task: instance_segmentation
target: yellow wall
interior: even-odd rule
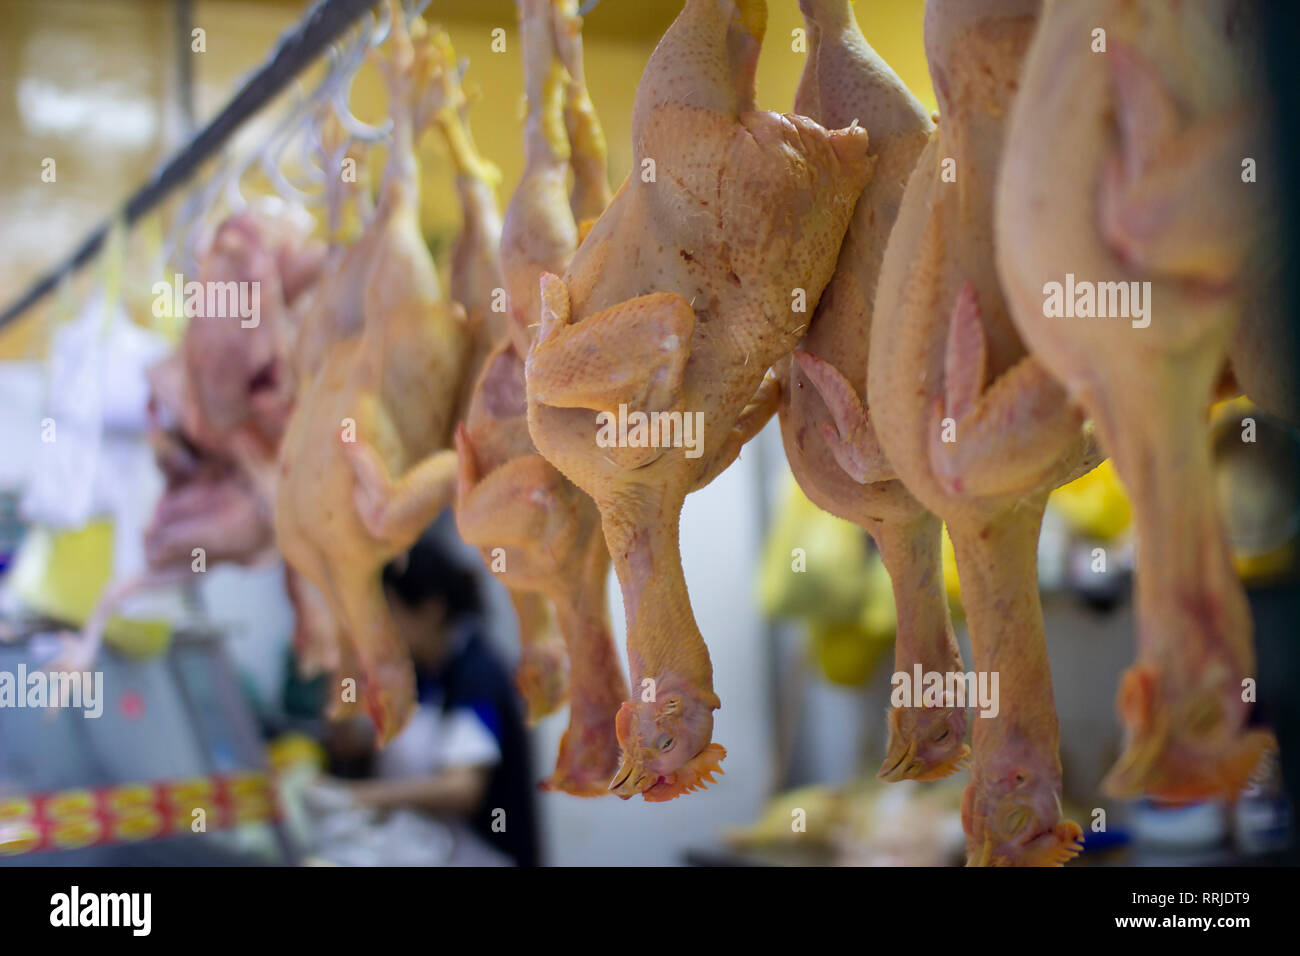
[[[180,140],[174,98],[176,61],[171,5],[163,0],[0,0],[0,166],[7,174],[0,178],[0,301],[7,304],[142,181]],[[459,55],[471,61],[466,80],[483,92],[471,120],[478,145],[503,170],[502,204],[522,170],[522,130],[519,122],[522,82],[513,0],[434,0],[424,16],[447,27]],[[680,0],[603,0],[586,21],[585,42],[590,91],[609,138],[611,179],[616,185],[630,169],[630,115],[637,81],[654,44],[680,7]],[[302,0],[196,0],[195,23],[206,31],[207,53],[193,54],[200,122],[221,108],[242,77],[262,62],[278,38],[308,7]],[[921,45],[922,0],[859,4],[858,17],[869,40],[928,105],[933,106]],[[789,110],[805,56],[792,50],[791,32],[802,23],[795,0],[769,0],[768,32],[758,74],[759,104],[772,109]],[[425,227],[435,239],[453,234],[458,217],[446,166],[438,161],[436,145],[425,164]],[[152,282],[152,253],[162,226],[157,222],[132,236],[125,289],[143,296]],[[58,313],[58,305],[48,305],[0,335],[0,359],[40,352],[44,319]],[[380,120],[384,101],[378,80],[367,68],[354,85],[354,111],[365,119]],[[250,148],[263,139],[277,117],[278,104],[239,134],[236,148]],[[509,47],[504,54],[490,51],[492,28],[506,27]],[[58,182],[40,182],[41,159],[56,158]],[[93,266],[79,280],[78,294],[98,278]]]

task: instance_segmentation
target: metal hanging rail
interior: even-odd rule
[[[287,85],[380,0],[319,0],[294,30],[284,36],[266,63],[252,74],[225,107],[124,204],[119,213],[93,231],[69,257],[50,270],[0,315],[0,329],[17,318],[55,289],[65,277],[87,263],[102,247],[112,222],[123,220],[132,225],[188,179],[231,138],[244,122],[277,96]]]

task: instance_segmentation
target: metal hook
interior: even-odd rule
[[[382,44],[391,33],[393,19],[391,9],[387,8],[384,23],[379,24],[373,12],[367,15],[367,23],[359,29],[353,42],[339,53],[338,60],[322,87],[323,97],[329,104],[339,122],[350,136],[365,142],[377,142],[391,135],[391,121],[379,126],[372,126],[363,122],[352,113],[348,102],[356,75],[365,62],[371,48]]]
[[[330,104],[340,123],[352,138],[372,144],[386,139],[392,134],[393,124],[391,119],[376,127],[366,124],[352,114],[347,101],[350,93],[350,85],[339,90],[331,97]]]
[[[228,176],[221,193],[227,206],[233,211],[243,210],[247,205],[247,199],[243,196],[240,186],[240,182],[244,174],[252,163],[252,156],[249,159],[239,165],[233,173]]]
[[[323,142],[321,124],[314,112],[305,128],[304,133],[300,140],[299,157],[308,176],[317,185],[323,184],[326,173],[323,163],[318,161],[318,157],[323,157],[325,150]]]
[[[231,164],[227,157],[221,161],[217,173],[202,187],[193,191],[187,197],[173,229],[175,237],[167,254],[168,261],[174,260],[181,273],[191,274],[197,271],[197,249],[209,215],[218,202],[225,187],[225,169]]]
[[[378,47],[385,43],[391,34],[394,23],[392,8],[387,3],[383,6],[384,14],[384,23],[382,27],[369,34],[367,46],[371,48]],[[371,18],[372,22],[374,18],[373,12]]]
[[[280,159],[289,142],[294,137],[290,136],[281,139],[274,147],[263,152],[261,159],[261,168],[279,196],[287,201],[304,206],[314,204],[318,199],[309,193],[300,189],[288,179],[280,165]]]
[[[328,48],[325,78],[309,96],[302,96],[298,85],[295,101],[262,146],[237,162],[226,157],[205,185],[191,192],[179,213],[166,246],[166,258],[176,258],[184,271],[196,269],[198,246],[214,210],[221,204],[235,212],[246,208],[250,203],[242,191],[242,179],[257,163],[278,194],[286,200],[303,205],[329,204],[336,188],[333,175],[355,143],[375,143],[390,138],[394,124],[391,118],[380,125],[367,125],[352,113],[348,102],[356,75],[372,49],[382,46],[390,37],[395,26],[394,7],[384,4],[382,15],[369,11],[350,39]],[[291,181],[279,163],[293,139],[298,139],[307,190]],[[331,111],[344,131],[336,150],[328,150],[324,144],[320,111]],[[421,16],[432,0],[401,0],[402,15],[407,22]],[[468,63],[460,63],[459,70],[462,77]]]

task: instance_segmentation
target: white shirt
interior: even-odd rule
[[[376,773],[380,778],[393,779],[423,776],[458,767],[495,765],[501,761],[501,752],[495,736],[477,715],[469,708],[456,708],[444,713],[440,701],[421,702],[405,729],[377,754]]]

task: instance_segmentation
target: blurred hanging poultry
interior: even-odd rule
[[[179,348],[185,365],[185,383],[192,396],[184,408],[192,414],[185,424],[190,437],[209,448],[225,447],[244,462],[251,473],[269,487],[278,446],[292,409],[297,385],[289,359],[294,333],[295,303],[318,279],[324,263],[325,248],[310,238],[311,221],[304,211],[274,200],[227,217],[216,229],[207,250],[200,257],[200,281],[209,289],[233,282],[258,289],[259,314],[247,321],[236,317],[195,316],[188,323]]]
[[[414,708],[414,676],[409,656],[391,618],[381,583],[383,565],[405,551],[451,500],[457,455],[449,448],[471,337],[464,309],[444,301],[434,264],[419,229],[417,139],[444,106],[442,85],[431,82],[438,70],[451,70],[443,48],[417,18],[408,28],[399,7],[394,9],[389,58],[381,63],[389,93],[394,132],[377,211],[362,240],[376,243],[361,298],[362,322],[358,334],[332,342],[315,377],[303,386],[283,444],[275,513],[276,539],[287,561],[324,593],[359,669],[360,695],[383,744],[402,729]]]
[[[249,318],[196,314],[188,321],[177,352],[150,370],[149,439],[166,484],[145,534],[146,571],[114,584],[101,595],[80,636],[70,641],[54,666],[79,670],[94,664],[108,620],[128,598],[140,592],[192,581],[197,554],[202,556],[202,568],[226,562],[247,566],[273,561],[271,504],[275,458],[292,403],[293,371],[289,358],[296,309],[320,275],[324,248],[310,238],[310,217],[274,199],[255,203],[223,220],[199,255],[199,274],[207,289],[231,283],[255,283],[259,289],[256,313]],[[329,629],[320,622],[318,634]]]
[[[200,269],[204,281],[258,281],[263,306],[257,324],[247,328],[235,321],[190,321],[181,346],[189,400],[182,406],[194,413],[186,419],[194,441],[215,443],[218,454],[238,463],[240,471],[229,473],[229,485],[251,483],[259,505],[256,521],[272,529],[279,449],[304,375],[294,351],[311,333],[309,326],[321,296],[336,288],[325,245],[309,237],[314,224],[305,210],[267,197],[222,222],[214,235]],[[297,667],[308,676],[338,667],[338,626],[317,587],[286,564],[285,589],[295,612],[294,649]],[[259,563],[271,555],[263,554],[230,559],[242,564]],[[184,572],[189,559],[181,552],[174,566]],[[237,533],[232,513],[228,533]],[[151,561],[151,568],[172,568]]]
[[[195,416],[183,410],[188,402],[184,361],[178,353],[149,368],[149,440],[157,464],[164,477],[164,490],[155,505],[144,539],[146,569],[141,573],[113,584],[101,594],[80,634],[68,637],[58,658],[48,666],[54,670],[82,670],[94,667],[110,618],[126,600],[141,592],[194,581],[195,569],[206,570],[209,564],[229,563],[250,566],[274,559],[271,517],[257,486],[238,461],[223,449],[204,448],[187,431],[183,422]]]
[[[604,795],[619,762],[614,717],[627,692],[610,631],[606,594],[609,560],[594,503],[537,453],[528,432],[523,355],[515,342],[528,343],[536,333],[529,309],[537,309],[539,277],[546,271],[563,271],[578,245],[579,224],[598,215],[608,202],[604,138],[587,93],[581,59],[581,27],[576,0],[523,0],[518,4],[526,86],[525,170],[507,211],[501,251],[506,273],[511,326],[508,337],[494,350],[477,382],[467,419],[456,435],[461,468],[455,516],[463,539],[480,548],[509,591],[517,611],[523,652],[516,679],[533,721],[570,702],[569,724],[560,743],[555,770],[543,786],[581,796]],[[559,645],[547,625],[546,602],[551,602],[564,644]]]
[[[433,79],[442,86],[442,105],[432,117],[446,144],[455,173],[455,186],[463,221],[450,255],[450,297],[465,309],[472,345],[462,373],[462,389],[458,400],[459,420],[467,414],[475,383],[491,352],[507,338],[506,314],[499,297],[505,283],[500,254],[502,223],[495,194],[501,178],[500,172],[477,148],[470,127],[470,112],[479,95],[477,90],[462,88],[461,73],[448,34],[435,29],[432,41],[441,48],[443,65]]]
[[[351,162],[355,177],[326,176],[324,191],[328,252],[318,278],[297,301],[294,310],[294,333],[289,360],[294,376],[296,401],[305,385],[313,380],[335,342],[359,334],[364,316],[365,280],[380,245],[381,230],[364,228],[374,220],[370,154],[363,144],[352,140],[331,105],[326,103],[314,120],[325,166]],[[355,672],[355,656],[347,649],[329,600],[319,587],[285,561],[286,592],[295,611],[295,629],[292,643],[295,666],[304,677]],[[355,709],[354,704],[334,700],[328,712],[338,717]],[[270,476],[269,495],[274,502],[279,470]]]
[[[910,177],[881,269],[868,366],[868,389],[880,446],[909,491],[946,522],[955,549],[976,672],[1000,674],[1000,709],[997,716],[974,719],[972,779],[962,805],[971,865],[1056,865],[1078,853],[1081,829],[1062,817],[1059,736],[1037,584],[1037,538],[1049,490],[1095,466],[1097,456],[1068,397],[1025,350],[1007,313],[994,269],[992,198],[1005,121],[1039,9],[1038,0],[929,0],[925,16],[925,50],[940,108],[938,128]]]
[[[151,569],[181,568],[188,571],[194,557],[193,548],[202,548],[206,561],[247,563],[264,554],[272,545],[271,519],[250,478],[227,453],[203,447],[184,429],[185,365],[178,353],[151,368],[148,373],[151,392],[148,409],[150,445],[166,484],[145,534],[145,557]]]
[[[637,90],[632,122],[634,170],[580,246],[564,276],[544,275],[538,335],[526,364],[529,432],[544,457],[595,500],[624,597],[633,699],[622,704],[615,724],[623,758],[611,788],[622,797],[664,801],[709,783],[726,751],[712,740],[715,695],[709,654],[690,607],[679,551],[679,516],[686,495],[719,475],[775,411],[778,385],[765,371],[793,347],[828,279],[855,200],[868,176],[867,135],[859,128],[829,132],[809,119],[756,110],[753,79],[767,18],[764,0],[689,0],[650,58]],[[610,428],[597,435],[599,414],[620,415],[670,412],[700,440],[691,450],[682,429],[638,446],[608,440]]]
[[[329,252],[319,281],[304,295],[297,309],[296,335],[292,348],[292,362],[299,391],[317,375],[333,343],[358,335],[363,325],[366,279],[381,244],[382,230],[371,228],[376,214],[370,189],[371,157],[364,144],[352,142],[332,108],[327,106],[315,120],[325,165],[350,162],[356,174],[347,181],[341,175],[326,177],[325,198]]]
[[[1137,579],[1138,661],[1123,677],[1117,704],[1127,728],[1127,748],[1105,782],[1112,795],[1185,799],[1236,795],[1272,739],[1266,732],[1247,729],[1250,708],[1242,687],[1255,676],[1249,609],[1222,530],[1215,494],[1207,411],[1238,321],[1260,285],[1260,246],[1270,230],[1275,174],[1265,168],[1265,100],[1251,64],[1257,29],[1249,4],[1217,0],[1179,6],[1156,0],[1108,0],[1102,4],[1059,0],[1049,7],[1029,55],[1010,128],[998,199],[998,264],[1017,327],[1041,359],[1089,413],[1133,500],[1140,549]],[[1080,288],[1100,283],[1095,308],[1106,308],[1105,287],[1126,293],[1118,315],[1067,318],[1049,305],[1049,283],[1066,284],[1068,274],[1078,275]],[[1259,183],[1243,177],[1243,156],[1260,158]],[[1253,382],[1255,367],[1247,358],[1238,370]]]
[[[563,706],[566,689],[564,651],[560,637],[553,632],[545,601],[539,593],[511,587],[522,558],[510,559],[516,536],[520,545],[534,544],[537,527],[528,528],[529,497],[525,489],[497,501],[491,490],[498,482],[474,496],[472,486],[497,465],[532,450],[524,422],[515,420],[523,416],[522,364],[511,349],[508,311],[495,311],[500,289],[509,289],[506,274],[511,264],[506,252],[515,233],[530,233],[546,223],[529,223],[524,231],[515,226],[503,237],[501,221],[496,221],[490,242],[485,234],[473,248],[477,255],[453,255],[453,296],[468,307],[472,322],[475,311],[485,313],[476,340],[476,373],[467,379],[469,387],[456,437],[460,479],[455,507],[462,540],[482,547],[485,561],[505,582],[516,613],[522,653],[515,679],[532,723]],[[540,17],[536,10],[531,17],[521,15],[521,35],[526,79],[539,68],[549,72],[552,28],[550,6],[543,2]],[[460,186],[480,161],[471,151],[472,143],[467,137],[447,136]],[[512,225],[512,211],[530,195],[530,175],[536,162],[533,142],[525,142],[525,172],[507,211],[506,224]],[[467,221],[475,194],[460,187]],[[541,46],[535,34],[542,28],[549,42]],[[475,451],[470,435],[475,433],[481,446]],[[512,395],[517,399],[517,408],[509,408]],[[542,109],[530,102],[529,112]],[[500,549],[500,560],[492,555]]]
[[[777,367],[782,384],[779,414],[787,459],[802,488],[817,505],[866,529],[875,540],[891,577],[898,614],[895,670],[910,674],[918,663],[924,672],[962,672],[960,653],[948,613],[940,560],[940,522],[899,483],[880,449],[864,398],[872,311],[879,268],[907,179],[934,128],[926,110],[864,39],[848,0],[799,0],[808,30],[809,51],[794,110],[830,128],[861,122],[870,137],[871,178],[857,202],[835,269],[798,350]],[[935,779],[959,771],[969,753],[964,708],[891,707],[887,753],[879,772],[882,780]]]

